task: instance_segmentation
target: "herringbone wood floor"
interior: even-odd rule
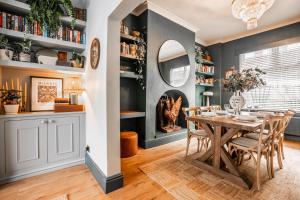
[[[173,143],[150,149],[145,150],[141,149],[137,155],[131,158],[122,159],[122,171],[125,178],[125,187],[122,188],[107,195],[104,194],[86,166],[82,165],[61,170],[29,178],[5,185],[0,187],[0,200],[32,200],[39,199],[43,200],[48,199],[53,199],[66,194],[70,200],[77,199],[87,200],[110,199],[122,199],[126,200],[133,199],[163,199],[161,200],[175,199],[166,190],[151,179],[139,169],[140,166],[177,153],[185,149],[186,140],[181,140]],[[300,143],[286,142],[286,145],[292,148],[300,149]]]

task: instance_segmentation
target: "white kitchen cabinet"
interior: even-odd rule
[[[34,119],[30,120],[24,120],[6,121],[4,126],[5,126],[5,162],[6,175],[10,176],[15,175],[24,171],[25,170],[32,170],[44,165],[47,163],[47,125],[45,119]]]
[[[80,153],[80,148],[79,142],[80,138],[79,117],[71,117],[65,118],[58,117],[54,118],[50,118],[48,122],[48,162],[54,162],[67,159],[78,158]]]
[[[85,113],[81,112],[71,113],[48,113],[33,113],[14,115],[0,116],[0,183],[3,183],[42,173],[47,172],[66,167],[84,163],[85,153]]]

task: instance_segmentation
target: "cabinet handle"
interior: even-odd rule
[[[49,120],[48,123],[49,123],[52,124],[50,123],[55,123],[55,120]]]
[[[47,124],[49,122],[47,120],[43,120],[42,119],[41,124]]]

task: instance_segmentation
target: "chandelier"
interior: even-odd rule
[[[237,18],[242,20],[247,23],[247,29],[250,30],[256,28],[258,24],[258,21],[261,17],[273,4],[275,0],[233,0],[232,5],[232,12],[233,16]]]

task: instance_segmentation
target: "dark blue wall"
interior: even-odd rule
[[[195,60],[194,53],[195,37],[195,33],[173,22],[150,10],[148,10],[147,33],[147,76],[146,103],[146,143],[152,141],[156,139],[156,106],[161,96],[166,92],[170,90],[177,90],[183,93],[186,97],[190,106],[195,105]],[[186,84],[180,87],[176,88],[170,86],[161,78],[158,66],[157,60],[160,48],[163,43],[168,40],[175,40],[182,44],[185,49],[187,50],[189,59],[191,65],[190,76]],[[168,140],[169,142],[172,140]]]
[[[296,23],[287,26],[281,27],[276,29],[261,33],[239,39],[225,43],[212,45],[207,47],[213,58],[214,59],[215,67],[216,78],[219,79],[214,89],[215,94],[220,90],[220,97],[214,96],[214,103],[220,101],[222,105],[229,102],[230,94],[223,91],[221,81],[225,73],[230,67],[235,66],[238,70],[239,64],[239,56],[240,54],[257,50],[279,46],[296,42],[300,42],[300,23]],[[291,123],[289,127],[287,132],[291,135],[300,135],[300,116],[294,118]]]

